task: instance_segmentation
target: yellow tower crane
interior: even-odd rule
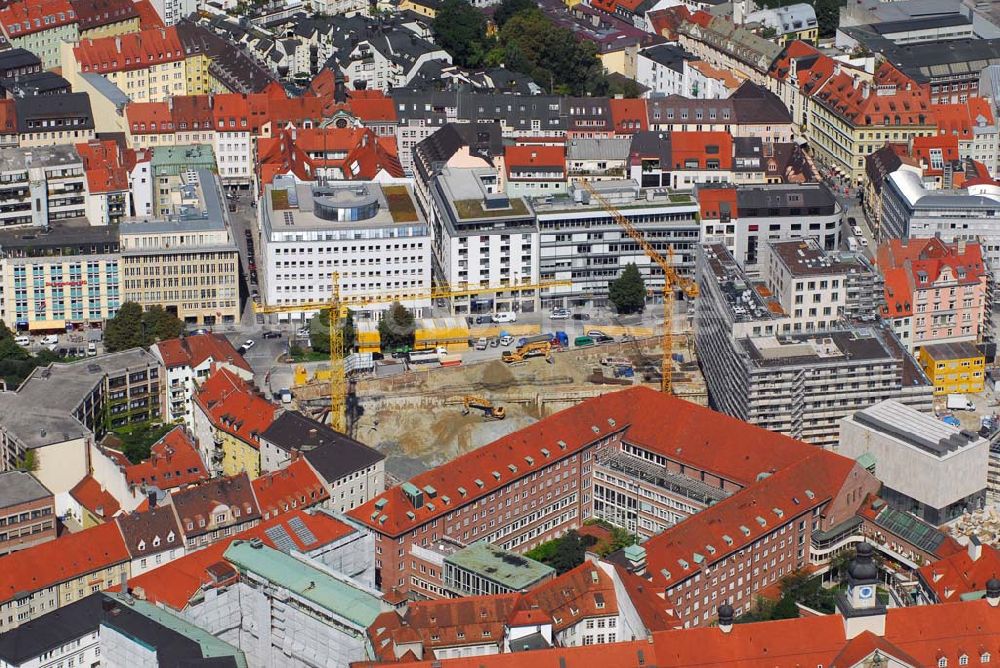
[[[697,297],[698,291],[697,284],[687,278],[679,276],[674,268],[674,252],[672,247],[668,247],[668,257],[666,258],[646,240],[641,231],[637,228],[587,180],[581,180],[583,186],[626,232],[655,264],[659,266],[664,275],[663,300],[663,314],[664,320],[661,345],[663,355],[661,363],[661,392],[672,393],[672,372],[674,289],[679,288],[690,298]]]
[[[518,292],[535,291],[547,288],[572,285],[571,281],[564,280],[527,284],[518,284],[487,288],[473,288],[453,290],[447,287],[438,287],[421,293],[402,295],[375,295],[368,297],[341,298],[338,272],[331,273],[331,299],[285,305],[267,306],[254,302],[253,307],[256,314],[288,313],[329,310],[329,322],[331,414],[330,423],[335,430],[345,433],[348,427],[346,414],[347,382],[344,367],[344,344],[341,320],[349,309],[379,303],[428,299],[448,298],[504,292]]]

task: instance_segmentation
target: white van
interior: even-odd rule
[[[87,357],[93,357],[97,355],[97,346],[95,342],[89,342],[87,348]]]
[[[516,322],[517,318],[517,314],[512,311],[508,312],[500,312],[493,315],[492,319],[494,323],[511,323]]]
[[[31,337],[24,335],[15,337],[15,341],[16,345],[23,347],[28,347],[31,343]]]

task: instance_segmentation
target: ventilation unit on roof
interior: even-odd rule
[[[549,450],[545,448],[541,448],[540,451],[542,455],[546,458],[550,457],[550,452]]]
[[[422,507],[424,502],[423,493],[421,490],[411,483],[407,482],[401,486],[402,491],[411,503],[415,509]]]
[[[525,456],[525,460],[529,466],[533,466],[534,463],[534,459],[530,456]]]
[[[750,536],[750,529],[746,526],[741,524],[740,528],[741,532],[746,536]]]
[[[758,524],[763,527],[766,527],[766,521],[763,517],[759,516],[758,515],[755,519]]]
[[[484,487],[484,482],[480,479],[475,479],[474,482],[475,483],[477,487],[482,488]]]
[[[465,497],[467,494],[467,490],[463,487],[458,487],[457,490],[460,495],[460,496]]]

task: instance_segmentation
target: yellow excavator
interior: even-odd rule
[[[537,341],[524,344],[513,351],[504,351],[502,357],[503,362],[510,364],[523,363],[528,357],[539,356],[544,356],[547,362],[552,363],[552,346],[550,341]]]
[[[492,402],[485,398],[478,396],[470,396],[463,397],[463,414],[468,414],[472,408],[480,409],[484,412],[484,416],[488,419],[504,420],[505,416],[505,409],[501,406],[494,406]]]

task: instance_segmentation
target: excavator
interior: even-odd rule
[[[494,406],[492,402],[485,398],[471,395],[463,397],[463,414],[467,415],[473,407],[482,410],[487,419],[503,420],[505,417],[505,409],[501,406]]]
[[[512,364],[523,363],[528,357],[539,356],[544,356],[547,362],[552,363],[552,346],[549,340],[525,343],[513,351],[503,351],[502,360],[508,364]]]

